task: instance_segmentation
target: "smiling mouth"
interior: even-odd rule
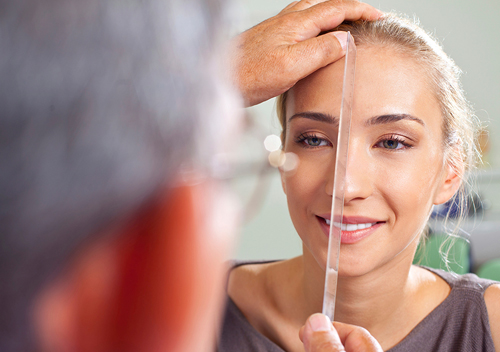
[[[341,244],[354,244],[371,235],[387,222],[385,221],[378,221],[372,218],[357,216],[353,216],[345,218],[343,223],[329,220],[326,214],[322,216],[316,216],[322,225],[322,229],[325,235],[329,237],[333,228],[340,229],[341,235]],[[330,226],[331,223],[333,227]]]
[[[364,229],[369,228],[381,222],[377,222],[361,223],[352,224],[342,223],[342,224],[338,222],[333,222],[333,226],[337,228],[339,228],[343,231],[355,231]],[[329,219],[322,218],[329,227],[331,223]]]
[[[337,228],[339,228],[343,231],[354,231],[368,228],[373,226],[378,223],[377,222],[369,223],[349,224],[348,224],[333,222],[333,226]],[[330,221],[326,222],[329,226]]]

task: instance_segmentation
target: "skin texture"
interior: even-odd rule
[[[337,38],[338,32],[317,36],[321,32],[335,28],[345,20],[375,20],[383,14],[371,6],[357,1],[347,0],[324,1],[312,0],[308,1],[293,2],[277,15],[244,32],[235,39],[231,46],[231,63],[233,67],[233,81],[241,93],[246,106],[255,105],[278,95],[288,90],[299,80],[320,68],[325,66],[343,57],[346,37],[345,33]]]
[[[433,95],[424,70],[415,62],[389,48],[358,47],[353,115],[352,119],[344,213],[348,216],[362,216],[381,223],[369,235],[356,242],[341,245],[339,281],[337,295],[336,318],[339,322],[363,327],[370,332],[385,350],[397,344],[428,314],[448,296],[450,288],[442,279],[424,269],[411,266],[418,239],[433,204],[440,204],[450,199],[462,181],[445,162],[442,140],[442,119],[438,102]],[[287,108],[288,128],[284,151],[296,153],[301,163],[295,172],[282,174],[283,188],[286,194],[292,221],[303,242],[303,256],[286,261],[265,265],[243,266],[233,270],[229,284],[229,294],[257,329],[288,351],[301,351],[312,346],[294,337],[312,313],[321,312],[328,239],[317,215],[329,214],[332,198],[336,125],[294,115],[310,112],[339,116],[344,62],[340,60],[318,71],[296,84],[290,92]],[[414,116],[389,122],[376,116]]]

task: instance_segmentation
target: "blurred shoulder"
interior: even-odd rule
[[[488,309],[490,306],[498,308],[500,307],[500,283],[496,283],[491,285],[486,289],[485,294],[485,299]]]
[[[236,264],[229,274],[227,294],[249,320],[259,314],[265,312],[266,318],[260,317],[258,319],[269,320],[269,315],[275,314],[277,309],[276,303],[284,292],[288,292],[295,276],[296,278],[298,272],[297,268],[302,261],[300,257],[290,259],[281,261],[252,262],[245,262]]]
[[[489,318],[491,334],[494,342],[495,348],[498,351],[500,351],[500,283],[496,283],[498,284],[493,284],[488,287],[485,292],[484,297],[488,313],[488,318]]]
[[[269,273],[273,269],[271,268],[281,261],[247,261],[243,262],[236,262],[229,274],[227,290],[228,295],[239,308],[247,317],[264,305],[268,299],[267,284]]]

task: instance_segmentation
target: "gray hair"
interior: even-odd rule
[[[154,196],[160,186],[171,184],[183,160],[204,159],[213,152],[206,141],[214,124],[205,115],[218,109],[223,85],[215,76],[217,60],[213,52],[221,40],[220,0],[130,0],[126,1],[74,0],[0,0],[0,237],[0,351],[29,350],[33,343],[28,315],[35,294],[63,265],[73,252],[101,229],[139,207]]]

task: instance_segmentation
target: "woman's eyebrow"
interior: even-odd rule
[[[294,114],[294,115],[290,117],[289,122],[297,118],[305,118],[317,121],[324,122],[335,125],[337,125],[339,120],[337,117],[333,117],[332,115],[323,113],[315,112],[302,112],[300,113]]]
[[[371,118],[366,121],[365,125],[369,126],[382,124],[386,124],[396,122],[402,120],[408,120],[417,122],[423,126],[425,126],[425,123],[420,119],[414,116],[407,114],[387,114],[389,115],[384,115],[376,116]]]

